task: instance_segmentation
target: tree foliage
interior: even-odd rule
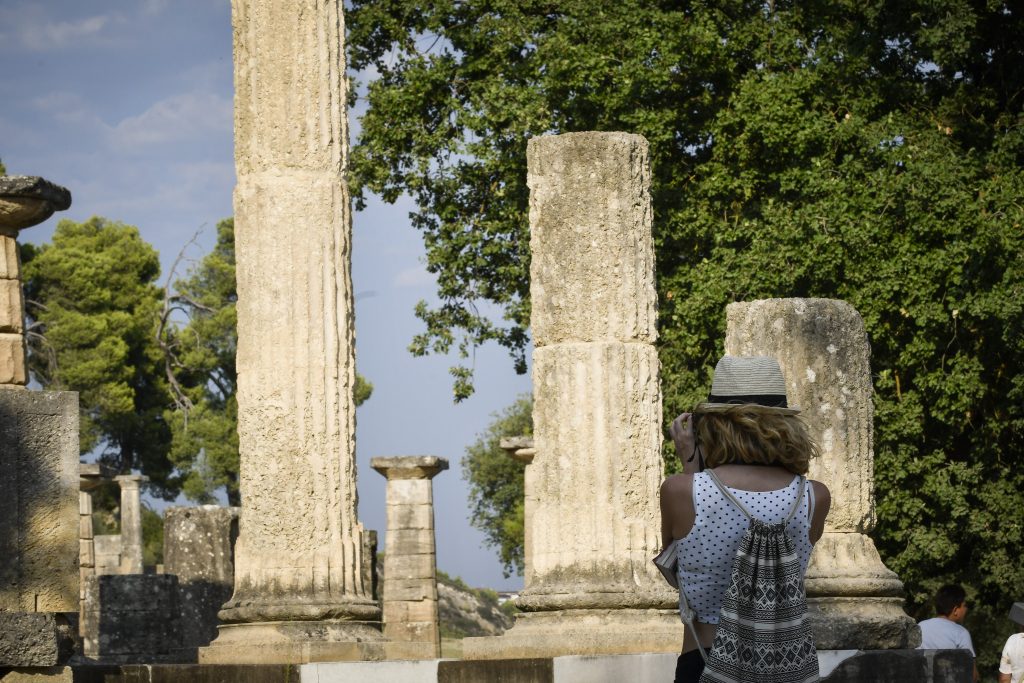
[[[506,578],[514,572],[522,575],[524,568],[524,465],[510,457],[500,446],[500,440],[505,437],[532,435],[532,398],[523,395],[502,412],[494,415],[494,420],[468,449],[462,460],[463,477],[469,484],[469,498],[471,509],[471,524],[485,533],[487,543],[497,549]]]
[[[160,272],[158,253],[141,238],[136,227],[95,217],[81,223],[63,219],[58,223],[51,243],[38,247],[21,245],[28,325],[29,365],[32,377],[46,389],[79,391],[80,415],[80,450],[84,454],[99,448],[99,459],[121,473],[138,468],[150,477],[150,491],[171,499],[177,491],[176,479],[167,457],[171,433],[162,413],[170,398],[161,371],[161,353],[154,336],[162,292],[154,283]]]
[[[213,502],[215,490],[224,486],[230,505],[239,505],[238,476],[239,469],[235,358],[237,342],[235,263],[233,218],[218,222],[216,245],[186,277],[176,282],[173,291],[166,291],[160,338],[165,350],[165,374],[173,391],[174,403],[165,409],[165,418],[171,427],[173,437],[169,457],[182,474],[183,493],[190,499],[205,503]],[[184,316],[184,325],[175,320],[176,313]]]
[[[874,371],[878,525],[874,535],[883,556],[907,583],[910,609],[923,615],[932,588],[951,579],[970,585],[981,615],[1002,613],[1024,579],[1021,455],[1024,435],[1022,209],[1024,14],[1013,4],[975,0],[832,2],[613,2],[606,0],[416,2],[412,0],[354,0],[348,17],[351,65],[380,73],[367,89],[368,109],[351,161],[360,192],[377,191],[388,202],[407,192],[418,205],[412,222],[422,233],[442,304],[417,308],[427,330],[412,343],[415,352],[463,350],[491,340],[506,346],[521,371],[529,315],[525,146],[530,136],[586,130],[624,130],[643,134],[650,143],[666,419],[706,394],[724,332],[724,307],[732,301],[781,296],[816,296],[846,299],[862,313],[871,339]],[[457,397],[471,392],[471,371],[455,368]],[[1002,640],[983,643],[981,665],[989,663]]]

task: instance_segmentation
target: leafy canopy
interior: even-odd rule
[[[33,378],[46,389],[79,391],[80,404],[80,448],[83,455],[99,447],[99,459],[121,473],[138,468],[150,477],[150,490],[171,500],[177,491],[177,482],[167,457],[171,433],[162,413],[170,398],[161,371],[161,354],[154,335],[162,291],[154,284],[160,272],[158,253],[141,238],[136,227],[95,217],[81,223],[63,219],[58,223],[51,243],[42,246],[22,245],[23,272],[28,323],[29,365]]]
[[[462,461],[463,478],[468,482],[471,511],[471,524],[485,533],[486,542],[497,550],[506,578],[514,572],[522,576],[524,569],[524,465],[510,457],[500,446],[500,440],[505,437],[525,436],[532,435],[532,398],[524,395],[500,413],[494,415],[494,419],[473,444],[468,447]]]
[[[517,369],[523,372],[528,320],[528,189],[525,184],[525,146],[530,136],[586,130],[624,130],[644,135],[650,143],[666,419],[705,396],[724,332],[727,303],[781,295],[845,298],[863,314],[872,345],[876,414],[877,545],[907,585],[911,610],[924,617],[931,590],[945,581],[963,582],[972,592],[982,667],[997,657],[1004,614],[1024,576],[1021,456],[1024,412],[1024,282],[1021,191],[1024,148],[1020,93],[1024,92],[1024,16],[1014,4],[968,0],[833,2],[613,2],[609,0],[501,1],[354,0],[348,18],[351,65],[380,74],[367,88],[368,107],[351,161],[358,191],[393,201],[406,192],[418,204],[412,222],[423,234],[429,269],[437,274],[440,305],[417,307],[426,329],[411,345],[415,353],[462,351],[492,340],[507,347]],[[453,369],[456,399],[471,393],[472,372],[464,365]]]

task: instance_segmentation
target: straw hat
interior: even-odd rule
[[[714,372],[712,387],[707,401],[699,404],[694,409],[695,413],[723,412],[738,405],[755,405],[770,409],[770,412],[785,415],[797,415],[800,411],[799,407],[788,407],[785,379],[778,361],[772,357],[724,355],[719,361]]]

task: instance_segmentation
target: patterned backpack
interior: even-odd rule
[[[798,509],[807,484],[806,478],[800,478],[796,502],[784,521],[777,524],[770,524],[753,517],[710,470],[705,470],[724,496],[748,518],[750,523],[733,560],[730,584],[726,592],[714,641],[706,656],[702,647],[698,647],[707,662],[699,683],[803,683],[819,681],[818,660],[809,625],[806,620],[806,600],[799,556],[786,533],[786,527]]]

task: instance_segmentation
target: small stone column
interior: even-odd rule
[[[358,521],[355,448],[355,408],[354,311],[351,272],[351,206],[346,179],[348,155],[347,88],[342,0],[232,0],[235,80],[235,159],[237,182],[234,194],[238,303],[237,393],[242,513],[236,547],[234,593],[220,613],[219,637],[199,654],[202,663],[249,663],[257,652],[260,662],[273,663],[374,659],[384,656],[379,606],[363,579],[363,527]]]
[[[522,609],[513,628],[500,637],[463,640],[465,658],[544,657],[572,654],[614,654],[679,651],[683,630],[675,607],[677,598],[650,561],[660,549],[658,492],[663,473],[659,362],[656,347],[656,302],[648,146],[644,137],[623,133],[576,133],[535,138],[528,145],[528,184],[530,188],[531,274],[535,454],[525,473],[525,518],[529,520],[525,587],[516,604]]]
[[[427,659],[440,657],[440,638],[436,576],[436,554],[432,484],[432,478],[449,467],[447,459],[434,456],[401,456],[397,457],[376,457],[371,460],[371,467],[387,478],[386,498],[387,523],[384,568],[383,605],[384,636],[389,641],[386,650],[389,659]]]
[[[809,613],[818,649],[881,649],[915,647],[920,637],[912,619],[903,612],[903,586],[897,575],[884,566],[869,534],[874,525],[873,450],[873,409],[869,343],[861,316],[851,305],[839,300],[794,298],[735,303],[727,307],[726,353],[736,355],[761,355],[777,357],[786,377],[789,401],[800,407],[822,456],[811,463],[810,477],[823,481],[832,492],[832,506],[825,530],[812,555],[806,579]]]
[[[135,474],[115,476],[120,487],[121,563],[120,574],[142,574],[144,570],[143,565],[143,539],[142,534],[140,484],[148,480],[147,476]]]
[[[24,333],[24,307],[17,237],[20,230],[37,224],[49,218],[55,211],[69,208],[71,201],[70,191],[40,178],[32,176],[0,176],[0,387],[24,387],[28,381]]]

